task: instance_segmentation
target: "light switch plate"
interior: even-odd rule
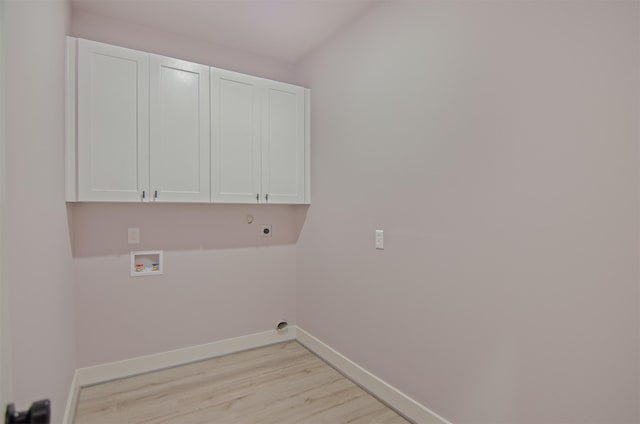
[[[136,244],[140,243],[140,229],[138,228],[128,228],[128,244]]]
[[[384,250],[384,231],[382,230],[376,230],[375,233],[375,245],[376,249],[380,250]]]

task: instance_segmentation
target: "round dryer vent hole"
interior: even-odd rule
[[[281,333],[285,332],[287,330],[288,326],[288,322],[286,321],[281,321],[277,322],[275,327],[278,332]]]

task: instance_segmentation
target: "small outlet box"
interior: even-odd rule
[[[264,237],[271,237],[272,235],[272,229],[271,225],[263,225],[261,228],[261,235]]]

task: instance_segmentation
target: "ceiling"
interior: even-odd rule
[[[247,52],[266,56],[287,63],[296,63],[311,51],[340,30],[368,8],[376,0],[71,0],[72,9],[159,29]]]

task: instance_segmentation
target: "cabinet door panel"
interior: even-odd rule
[[[268,203],[304,203],[304,190],[305,174],[304,170],[305,154],[305,117],[304,92],[303,88],[275,82],[266,81],[266,95],[263,119],[262,168],[263,191],[268,197]]]
[[[260,94],[259,79],[227,71],[212,69],[212,192],[212,202],[249,203],[256,203],[256,197],[260,192],[260,113]]]
[[[160,56],[151,56],[151,97],[150,181],[152,193],[158,192],[157,201],[198,202],[210,202],[209,147],[209,67]]]
[[[144,53],[85,40],[79,40],[78,73],[78,196],[80,201],[139,201],[143,190],[148,190],[148,55]]]

